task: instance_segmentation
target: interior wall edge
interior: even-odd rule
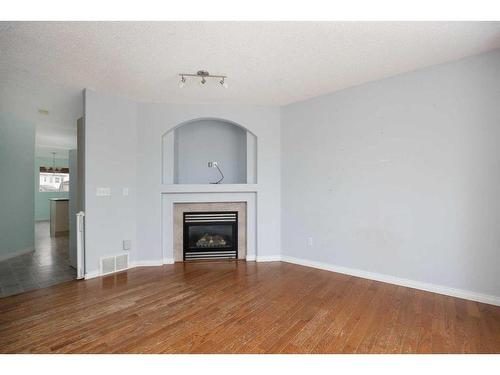
[[[257,256],[255,260],[258,262],[265,262],[280,261],[281,259],[281,255],[277,254],[279,255],[275,255]]]

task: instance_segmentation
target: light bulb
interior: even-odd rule
[[[178,84],[179,88],[183,88],[185,84],[186,80],[184,76],[182,76]]]
[[[206,81],[205,77],[202,77],[198,83],[198,85],[200,88],[204,87],[207,81]]]

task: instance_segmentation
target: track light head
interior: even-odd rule
[[[184,87],[186,80],[184,76],[181,76],[181,79],[178,84],[180,88]]]
[[[223,77],[220,82],[221,86],[227,89],[228,87],[227,81],[226,83],[225,81],[225,77]]]

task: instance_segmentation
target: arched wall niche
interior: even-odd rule
[[[165,133],[162,137],[162,184],[208,184],[213,183],[219,179],[220,175],[217,169],[208,167],[208,162],[217,162],[225,176],[220,184],[257,184],[257,136],[241,125],[229,120],[217,118],[197,118],[179,124]]]

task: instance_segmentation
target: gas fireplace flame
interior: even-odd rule
[[[198,247],[221,247],[226,245],[227,243],[223,236],[215,234],[215,235],[207,233],[205,233],[196,243],[197,248]]]

